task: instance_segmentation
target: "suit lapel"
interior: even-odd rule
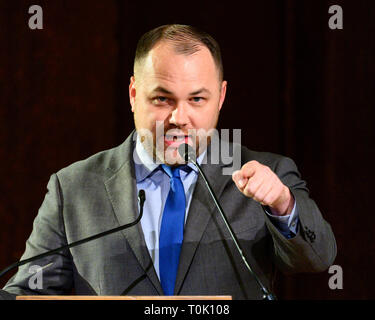
[[[185,278],[191,264],[199,243],[210,220],[212,215],[215,214],[216,207],[208,191],[203,179],[199,176],[196,184],[191,203],[185,228],[183,244],[182,246],[178,271],[176,281],[175,294],[179,294]],[[206,176],[218,200],[225,186],[231,178],[231,176],[221,174],[223,167],[220,165],[202,165],[202,169]]]
[[[133,138],[133,134],[131,134],[121,147],[117,149],[109,164],[110,176],[105,182],[105,186],[117,220],[119,225],[123,225],[133,222],[137,217],[139,213],[137,198],[137,192],[134,168],[132,164],[133,150],[132,144]],[[184,237],[181,254],[175,289],[175,294],[179,294],[199,244],[212,215],[215,214],[216,207],[202,178],[199,175],[193,195],[185,228]],[[159,280],[156,273],[144,239],[142,228],[140,223],[137,225],[122,231],[122,233],[128,242],[137,259],[157,291],[160,295],[164,294]],[[217,199],[219,199],[226,185],[231,179],[231,175],[223,175],[224,164],[211,165],[202,165],[202,169],[210,183],[216,195]]]
[[[115,215],[119,225],[123,225],[133,222],[139,216],[139,210],[137,200],[137,192],[134,168],[131,161],[132,153],[132,134],[124,143],[112,159],[112,170],[118,170],[109,179],[105,181],[105,186],[110,200],[114,210]],[[142,228],[140,222],[137,225],[121,231],[122,232],[143,269],[155,287],[159,294],[164,294],[154,268],[153,263],[148,251],[144,238]],[[121,156],[123,164],[120,163],[119,158]],[[126,159],[124,164],[124,159]]]

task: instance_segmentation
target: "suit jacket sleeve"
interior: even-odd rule
[[[284,273],[307,272],[320,272],[326,270],[333,262],[336,256],[336,244],[334,236],[330,226],[323,218],[315,202],[309,196],[305,181],[302,180],[295,164],[290,158],[282,157],[276,164],[273,169],[283,183],[288,186],[295,199],[299,216],[299,226],[297,235],[290,239],[286,239],[277,229],[272,223],[266,214],[266,224],[272,236],[274,245],[274,256],[276,264]]]
[[[9,293],[17,295],[33,295],[37,294],[50,295],[57,295],[69,293],[72,287],[72,262],[69,250],[61,252],[21,266],[15,276],[10,279],[4,288]],[[57,175],[53,174],[51,177],[47,186],[48,191],[36,217],[34,221],[33,230],[29,238],[26,243],[26,248],[21,260],[26,259],[31,257],[62,246],[67,244],[66,240],[63,220],[62,215],[62,199]],[[40,283],[42,288],[30,288],[29,281],[33,274],[28,272],[33,264],[42,267],[47,266],[43,269]],[[34,281],[34,286],[30,287],[34,287],[38,282]]]

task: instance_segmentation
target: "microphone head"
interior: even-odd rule
[[[139,189],[138,197],[139,201],[143,203],[143,201],[144,203],[146,199],[145,192],[142,188],[140,191]]]
[[[178,147],[178,152],[179,154],[185,162],[194,161],[196,160],[196,154],[194,151],[193,147],[188,144],[184,143]]]

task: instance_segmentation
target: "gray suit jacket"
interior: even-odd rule
[[[101,152],[85,160],[77,162],[51,176],[46,196],[37,216],[22,259],[27,258],[135,220],[138,214],[138,208],[133,159],[133,139],[130,135],[123,144],[113,149]],[[270,287],[275,265],[284,272],[318,272],[327,269],[333,262],[336,255],[336,246],[334,236],[328,223],[324,220],[315,202],[309,198],[305,182],[301,180],[295,164],[291,159],[268,153],[259,153],[241,147],[243,163],[256,160],[270,167],[290,189],[296,200],[300,223],[298,235],[291,239],[286,239],[274,226],[268,218],[261,205],[241,194],[228,175],[222,175],[223,164],[202,166],[254,270],[266,286]],[[128,229],[82,245],[32,263],[43,267],[42,289],[29,289],[30,264],[21,267],[4,288],[8,293],[18,295],[41,294],[52,295],[71,294],[73,288],[77,295],[163,295],[162,289],[144,240],[141,224]],[[262,294],[255,280],[247,271],[229,235],[201,178],[198,177],[186,224],[175,290],[176,295],[232,295],[234,299],[262,299]]]

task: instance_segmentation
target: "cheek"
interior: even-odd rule
[[[144,104],[137,101],[137,103],[135,103],[134,112],[134,117],[136,125],[139,128],[144,128],[151,129],[153,128],[152,123],[154,122],[153,119],[153,115],[150,111],[149,113],[148,107]]]
[[[218,107],[212,107],[208,108],[198,109],[197,110],[191,118],[192,125],[196,128],[202,128],[208,130],[216,127],[218,116],[219,114]]]
[[[135,105],[135,109],[134,113],[135,117],[135,121],[144,128],[147,128],[151,130],[155,130],[156,124],[157,121],[161,122],[165,122],[169,115],[169,111],[165,108],[156,107],[146,100],[147,101],[138,101]]]

